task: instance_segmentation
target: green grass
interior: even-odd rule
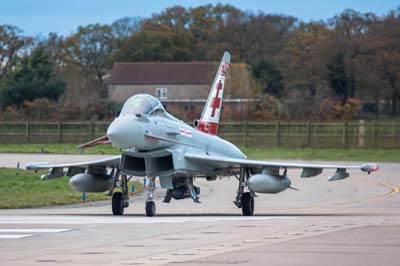
[[[78,192],[73,191],[68,184],[69,178],[66,177],[42,181],[39,177],[43,173],[34,173],[19,169],[0,168],[0,209],[19,208],[25,208],[45,206],[70,204],[82,202],[82,194]],[[89,201],[106,200],[111,198],[105,193],[86,193],[86,200]],[[143,190],[143,186],[138,182],[134,182],[135,186],[135,189],[138,193]]]
[[[278,159],[326,160],[337,161],[368,161],[393,162],[400,161],[400,149],[356,148],[241,148],[244,153],[251,159],[267,159],[271,160]],[[77,149],[75,144],[0,144],[0,153],[40,153],[42,147],[45,153],[52,154],[78,154],[82,152]],[[120,154],[120,151],[110,145],[100,145],[95,147],[89,148],[83,151],[84,154],[108,154],[112,155],[116,154]]]
[[[81,154],[79,153],[88,154],[120,154],[120,151],[109,144],[96,146],[86,149],[83,151],[77,149],[78,144],[0,144],[0,153],[41,153],[42,148],[44,153],[53,154]]]
[[[357,148],[288,148],[242,148],[242,151],[251,159],[281,160],[292,159],[312,160],[331,161],[354,161],[377,162],[400,162],[400,149],[375,149],[367,148],[363,149]]]

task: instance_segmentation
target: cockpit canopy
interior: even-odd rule
[[[150,95],[146,94],[137,94],[128,99],[125,103],[121,111],[120,116],[129,115],[143,114],[148,115],[163,113],[165,112],[165,110],[160,101],[154,97]]]

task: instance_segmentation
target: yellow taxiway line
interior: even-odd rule
[[[400,188],[397,186],[396,185],[385,182],[380,182],[382,183],[378,183],[381,185],[391,189],[392,190],[391,192],[386,194],[379,197],[379,199],[383,199],[394,196],[395,195],[399,193],[400,192]]]

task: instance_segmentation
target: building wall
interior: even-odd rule
[[[123,102],[130,97],[135,94],[144,93],[156,96],[156,88],[168,88],[167,99],[206,99],[208,96],[210,85],[159,85],[155,84],[153,85],[110,85],[108,94],[111,101],[116,102]]]

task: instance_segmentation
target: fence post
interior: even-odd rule
[[[30,126],[28,120],[25,125],[25,135],[26,143],[30,143]]]
[[[377,146],[376,143],[377,145],[376,140],[376,121],[374,121],[373,120],[371,129],[372,133],[372,139],[373,147],[376,147]]]
[[[94,138],[94,131],[93,126],[93,122],[92,119],[89,123],[89,130],[90,140],[93,140]]]
[[[57,122],[57,131],[58,137],[57,135],[58,139],[58,143],[61,143],[61,122],[59,122],[61,121]]]
[[[279,147],[280,131],[280,127],[279,122],[278,120],[275,124],[275,138],[276,138],[275,142],[277,147]]]
[[[364,147],[365,143],[365,120],[360,120],[358,123],[358,146],[360,147]]]
[[[346,136],[347,138],[346,133],[346,121],[343,121],[342,124],[342,146],[345,147],[346,147]]]
[[[247,147],[247,122],[248,121],[244,122],[243,129],[243,141],[244,147]]]
[[[310,123],[309,120],[306,124],[306,147],[310,147]]]

